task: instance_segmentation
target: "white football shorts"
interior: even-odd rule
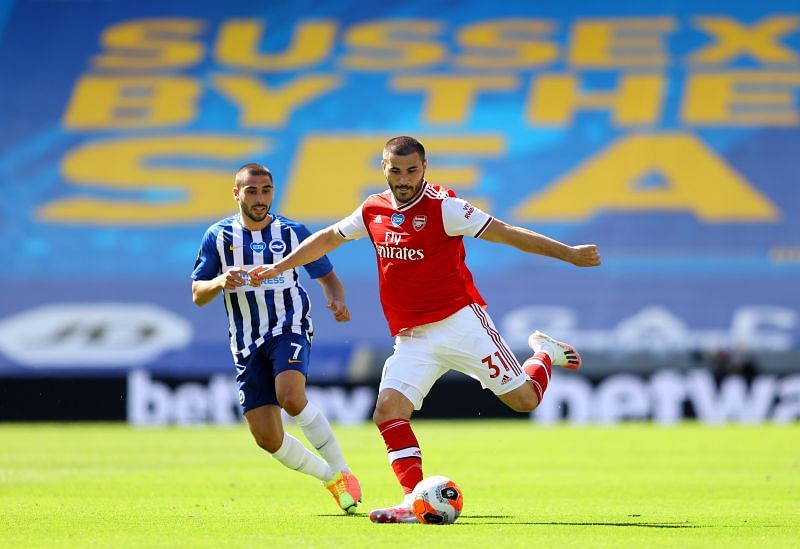
[[[424,399],[435,382],[450,369],[459,371],[477,380],[496,395],[502,395],[522,385],[529,379],[506,343],[500,335],[486,311],[478,305],[472,304],[440,321],[415,327],[396,336],[393,354],[385,361],[379,390],[390,388],[399,391],[413,403],[414,409],[419,410]]]

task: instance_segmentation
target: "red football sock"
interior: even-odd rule
[[[397,419],[387,421],[377,426],[385,443],[392,468],[405,494],[410,493],[416,485],[423,477],[421,452],[416,438],[411,428],[409,419]]]
[[[547,353],[541,351],[536,353],[525,361],[523,365],[523,370],[530,377],[540,403],[541,402],[548,385],[552,373],[551,359]]]

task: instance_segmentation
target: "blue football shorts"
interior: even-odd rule
[[[307,378],[311,344],[309,340],[304,334],[289,333],[271,337],[245,358],[236,360],[238,395],[243,412],[262,406],[271,404],[279,406],[275,386],[275,377],[283,371],[294,370],[301,372]]]

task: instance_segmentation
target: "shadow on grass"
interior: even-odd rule
[[[713,525],[691,524],[685,521],[661,522],[593,522],[535,521],[513,520],[518,517],[511,515],[463,515],[454,525],[459,526],[509,525],[554,526],[584,526],[617,527],[651,528],[662,529],[688,529],[711,528],[750,528],[754,527],[765,528],[782,528],[786,525],[754,525],[750,524],[730,525]],[[333,514],[318,514],[317,517],[329,517],[361,519],[368,518],[368,513],[347,514]]]
[[[498,522],[489,522],[482,520],[478,522],[470,522],[470,519],[482,519],[515,518],[508,516],[481,516],[471,515],[467,517],[462,516],[458,523],[464,525],[508,524],[531,525],[556,526],[602,526],[625,527],[654,528],[702,528],[706,526],[689,524],[685,522],[666,522],[662,523],[648,522],[553,522],[518,521],[513,520]]]

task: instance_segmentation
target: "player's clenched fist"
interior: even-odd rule
[[[601,258],[596,245],[592,244],[587,245],[579,245],[571,247],[572,252],[569,261],[576,266],[587,267],[597,266],[601,264]]]

